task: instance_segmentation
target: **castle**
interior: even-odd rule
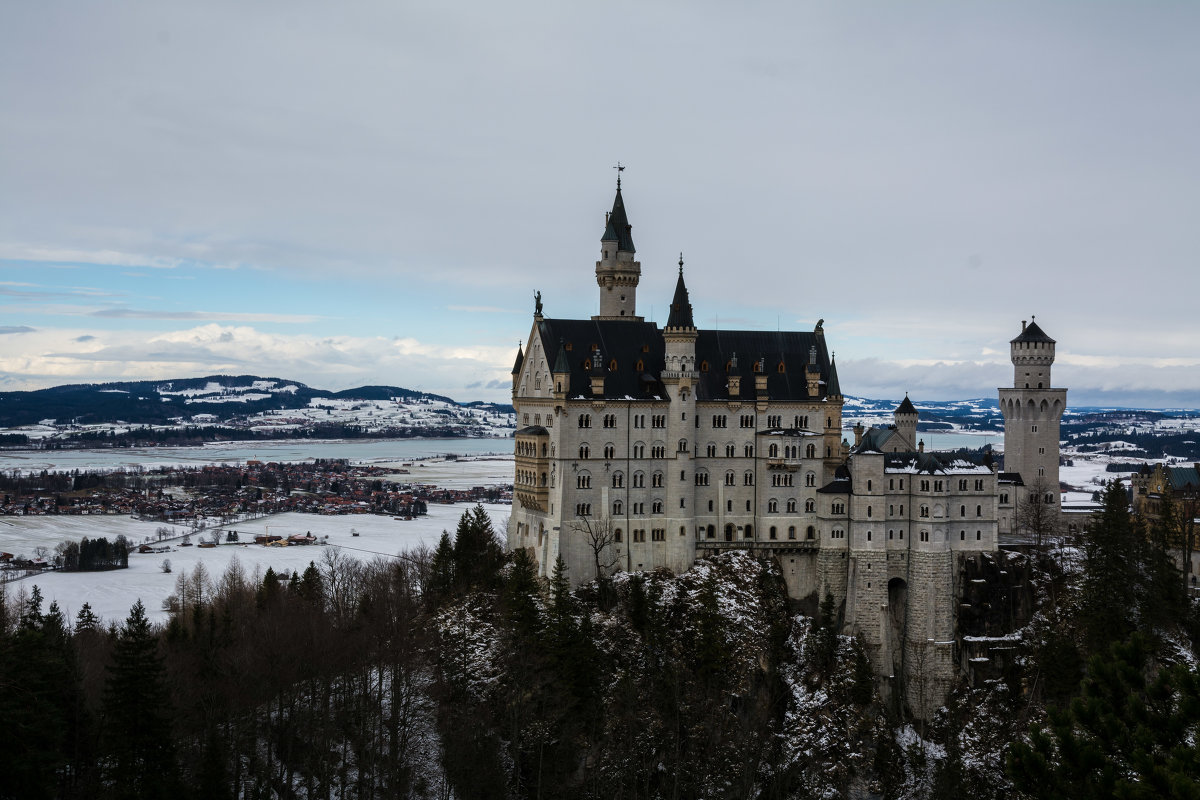
[[[814,608],[829,593],[842,609],[844,630],[861,635],[880,674],[921,681],[920,694],[938,702],[956,673],[954,643],[962,559],[997,551],[999,536],[1014,524],[1014,510],[1027,486],[1057,498],[1059,419],[1066,390],[1049,388],[1055,343],[1033,323],[1011,342],[1015,387],[1000,390],[1009,472],[999,473],[988,457],[973,460],[925,451],[917,437],[918,411],[907,397],[894,412],[894,425],[868,430],[856,426],[853,446],[842,435],[843,395],[821,321],[810,331],[775,332],[697,329],[686,285],[682,256],[667,324],[663,329],[637,315],[636,294],[641,272],[618,177],[616,197],[606,219],[596,271],[600,313],[584,321],[549,318],[537,296],[532,330],[512,369],[513,404],[516,411],[514,504],[508,530],[508,548],[527,548],[547,576],[561,556],[575,584],[618,571],[687,570],[697,558],[736,548],[778,560],[790,595]]]

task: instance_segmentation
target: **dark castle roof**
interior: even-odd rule
[[[617,250],[632,253],[636,252],[632,238],[631,231],[632,227],[629,223],[624,205],[619,182],[612,210],[607,219],[606,226],[601,241],[617,241]]]
[[[767,381],[767,396],[773,401],[809,401],[827,398],[831,365],[823,336],[813,332],[729,331],[699,330],[696,346],[698,378],[695,395],[700,401],[729,399],[729,376],[740,376],[740,399],[756,397],[755,366],[761,358]],[[605,396],[612,398],[628,397],[639,399],[667,396],[659,377],[665,366],[665,345],[662,332],[655,323],[626,320],[568,320],[544,318],[536,323],[545,353],[557,352],[554,371],[570,371],[570,395],[591,397],[592,351],[598,349],[606,369]],[[805,369],[813,346],[816,350],[821,383],[815,398],[808,395]],[[615,360],[616,370],[607,369]]]
[[[683,275],[681,257],[679,274],[673,299],[670,308],[670,313],[667,324],[667,328],[694,328],[693,313]]]
[[[904,414],[919,415],[918,411],[912,403],[907,394],[904,399],[894,412],[896,414]]]
[[[1031,321],[1028,325],[1023,327],[1022,333],[1010,341],[1010,343],[1027,342],[1050,343],[1052,344],[1056,342],[1050,337],[1037,325],[1036,321]]]
[[[523,350],[519,344],[518,354],[517,354],[512,372],[513,375],[517,375],[520,373],[524,359]]]

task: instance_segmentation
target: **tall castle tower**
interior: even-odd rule
[[[621,180],[618,172],[617,189],[612,210],[606,217],[606,225],[601,241],[602,257],[595,267],[596,279],[600,289],[600,301],[599,314],[591,318],[595,320],[621,319],[641,322],[643,317],[636,316],[636,290],[641,276],[641,265],[635,258],[636,251],[632,238],[632,227],[628,220],[621,192]]]
[[[1011,359],[1014,366],[1014,383],[1011,389],[999,388],[1000,409],[1005,421],[1004,461],[1006,473],[1019,473],[1024,486],[1020,497],[1027,498],[1038,490],[1043,496],[1040,500],[1057,506],[1059,494],[1059,441],[1060,421],[1065,408],[1067,390],[1051,388],[1051,368],[1055,358],[1055,342],[1032,320],[1028,325],[1022,320],[1022,332],[1010,342]]]

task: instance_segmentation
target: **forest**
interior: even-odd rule
[[[1123,488],[1114,481],[1084,543],[1028,553],[1033,619],[1013,635],[1021,653],[1001,679],[957,687],[934,719],[915,719],[901,691],[876,678],[861,642],[840,632],[840,608],[827,596],[815,619],[795,612],[776,564],[739,551],[700,561],[686,573],[619,574],[572,589],[561,564],[543,581],[526,551],[507,553],[482,508],[467,513],[435,548],[362,563],[330,550],[301,573],[248,574],[235,563],[224,575],[181,574],[166,604],[169,622],[152,626],[140,601],[123,621],[99,621],[87,606],[69,620],[32,585],[0,602],[0,798],[723,798],[1200,797],[1200,771],[1195,744],[1200,722],[1200,683],[1195,662],[1198,613],[1168,552],[1173,531],[1130,517]]]

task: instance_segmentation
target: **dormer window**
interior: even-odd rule
[[[614,372],[617,370],[617,362],[615,359],[611,359],[608,366],[609,371]]]
[[[709,365],[707,361],[702,361],[700,365],[700,371],[706,373],[709,371]]]
[[[785,365],[783,361],[780,361],[777,367],[777,372],[781,374],[785,373]]]
[[[645,368],[643,360],[638,360],[636,363],[635,368],[638,373],[643,372]]]

